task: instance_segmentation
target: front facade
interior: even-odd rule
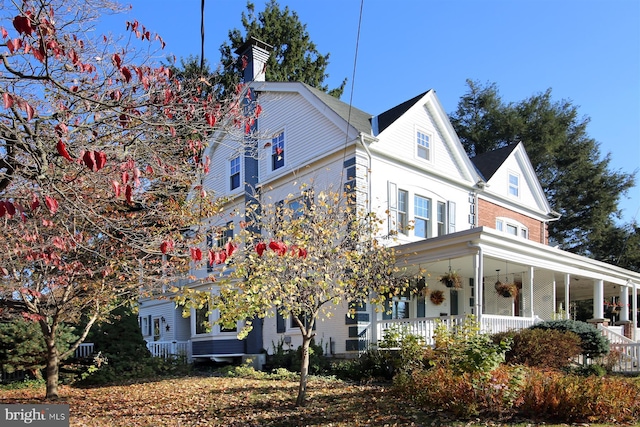
[[[379,241],[398,246],[399,253],[416,269],[426,270],[425,281],[431,291],[441,291],[445,300],[433,302],[429,297],[398,297],[381,313],[369,304],[360,308],[355,318],[348,318],[346,305],[333,307],[336,315],[317,324],[316,343],[322,345],[327,355],[349,357],[375,342],[394,324],[406,325],[430,341],[436,318],[452,320],[471,313],[478,317],[488,332],[527,326],[538,320],[572,316],[572,301],[593,299],[594,323],[603,323],[605,299],[624,306],[618,317],[628,337],[634,338],[637,323],[637,290],[640,274],[548,247],[547,224],[555,219],[522,144],[515,144],[470,160],[432,89],[375,117],[301,83],[264,82],[259,74],[246,77],[264,112],[255,125],[254,149],[247,151],[241,142],[245,135],[220,135],[208,152],[214,167],[205,182],[206,190],[230,198],[223,215],[211,220],[208,246],[223,245],[244,218],[244,206],[258,188],[263,197],[275,203],[299,192],[301,183],[318,190],[332,188],[351,192],[360,206],[386,220]],[[294,349],[301,343],[300,334],[288,318],[269,317],[256,327],[247,340],[237,341],[234,330],[224,330],[215,325],[210,332],[199,327],[202,311],[191,310],[190,317],[184,318],[171,301],[142,300],[140,308],[141,327],[147,341],[188,341],[192,357],[219,360],[271,351],[281,342]],[[255,46],[247,52],[251,70],[262,70],[267,45]],[[191,271],[194,281],[190,286],[215,292],[215,285],[207,280],[207,266]],[[463,287],[450,290],[437,279],[452,269],[461,274]],[[496,281],[515,283],[518,289],[517,297],[501,297],[493,287]]]

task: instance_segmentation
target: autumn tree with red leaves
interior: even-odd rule
[[[301,374],[296,406],[305,406],[309,366],[309,346],[315,335],[315,324],[336,314],[348,307],[351,314],[355,314],[355,305],[365,302],[383,307],[385,299],[401,294],[409,284],[410,272],[397,265],[395,250],[377,243],[375,237],[381,222],[372,214],[361,212],[342,194],[330,189],[315,192],[303,187],[303,199],[291,196],[281,203],[272,204],[265,201],[251,208],[247,216],[256,220],[257,224],[246,223],[237,236],[237,250],[226,265],[229,269],[228,280],[218,280],[215,294],[206,294],[211,310],[219,310],[219,322],[226,327],[235,327],[237,321],[243,321],[245,326],[239,333],[240,338],[249,333],[254,320],[279,315],[294,322],[302,334],[302,347]],[[192,290],[184,298],[197,299],[196,291]]]
[[[152,61],[154,51],[164,49],[163,39],[136,21],[123,23],[121,39],[96,34],[94,26],[101,12],[114,12],[117,7],[110,0],[29,0],[2,5],[0,92],[0,222],[3,238],[0,244],[0,316],[19,316],[39,323],[47,344],[46,398],[57,398],[58,363],[73,353],[95,322],[102,319],[121,302],[155,290],[184,273],[195,254],[190,248],[198,246],[200,220],[218,212],[216,200],[202,190],[201,182],[212,166],[204,153],[215,134],[236,135],[240,145],[259,109],[250,104],[242,85],[230,99],[220,100],[196,91],[198,85],[184,85],[172,76],[170,68]],[[79,340],[60,355],[54,343],[61,324],[78,323],[82,318],[86,325]]]

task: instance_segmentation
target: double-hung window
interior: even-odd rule
[[[414,195],[414,235],[417,237],[427,238],[431,237],[431,229],[430,225],[431,211],[431,200],[422,196]]]
[[[417,152],[417,156],[420,158],[428,161],[431,160],[430,141],[430,137],[425,133],[417,130],[416,134]]]
[[[437,202],[437,236],[441,236],[446,234],[446,203],[442,202]]]
[[[508,191],[509,195],[515,197],[519,197],[519,175],[510,172],[508,175]]]
[[[285,153],[284,134],[284,130],[275,135],[272,139],[271,148],[272,170],[276,170],[284,166]]]
[[[398,202],[396,222],[397,224],[397,231],[404,234],[407,234],[408,222],[408,192],[404,190],[398,190]]]
[[[240,179],[241,165],[240,156],[236,156],[230,160],[230,190],[234,190],[240,186]]]

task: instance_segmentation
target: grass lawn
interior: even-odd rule
[[[294,406],[298,383],[290,381],[193,376],[123,385],[105,386],[92,388],[60,387],[61,403],[70,404],[70,426],[100,426],[119,427],[150,426],[392,426],[534,426],[534,423],[502,424],[495,422],[461,422],[425,413],[411,403],[395,396],[388,387],[376,385],[356,385],[333,380],[312,379],[308,388],[308,405],[302,409]],[[0,390],[0,403],[42,403],[44,387],[15,390]]]

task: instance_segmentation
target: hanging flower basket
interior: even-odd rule
[[[450,270],[446,273],[444,275],[440,276],[438,280],[447,287],[452,288],[458,289],[462,288],[462,279],[460,275],[454,270]]]
[[[518,294],[518,288],[516,284],[512,283],[506,283],[496,282],[495,287],[497,293],[503,297],[508,298],[515,298]]]
[[[430,297],[431,302],[435,305],[441,305],[444,301],[445,299],[443,291],[439,290],[435,290],[431,292]]]

